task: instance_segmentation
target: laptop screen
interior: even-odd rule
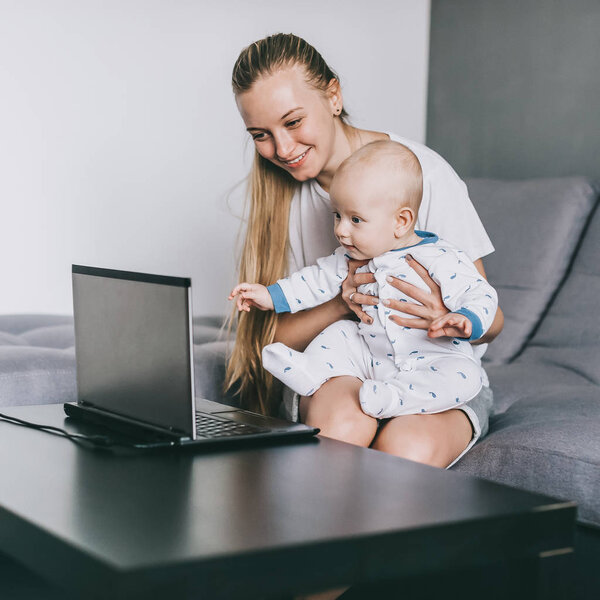
[[[167,277],[72,265],[78,395],[78,400],[102,409],[160,427],[179,431],[195,438],[191,309],[191,281],[185,278]]]

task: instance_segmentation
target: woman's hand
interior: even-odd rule
[[[372,320],[362,309],[361,305],[375,305],[379,303],[379,298],[369,295],[361,294],[357,292],[357,286],[369,283],[374,283],[375,279],[373,273],[356,273],[357,268],[365,265],[370,261],[366,260],[354,260],[350,259],[348,262],[348,273],[347,277],[342,284],[342,298],[352,312],[364,323],[370,324]]]
[[[394,287],[416,302],[415,303],[403,302],[394,299],[384,300],[383,304],[395,310],[412,316],[415,318],[405,318],[395,315],[388,317],[400,326],[416,329],[428,329],[428,337],[441,337],[446,335],[444,328],[437,326],[449,311],[443,302],[440,288],[430,276],[426,269],[409,255],[406,256],[407,263],[421,278],[429,288],[430,293],[398,278],[388,277],[388,282]]]

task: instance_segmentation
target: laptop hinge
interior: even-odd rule
[[[157,438],[180,441],[185,441],[190,439],[189,435],[181,431],[173,429],[169,430],[165,428],[158,427],[151,424],[104,409],[99,409],[84,401],[80,401],[77,403],[65,403],[64,408],[66,415],[97,424],[103,425],[109,428],[134,437]]]

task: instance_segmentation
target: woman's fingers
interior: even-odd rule
[[[373,273],[369,272],[370,273],[354,273],[353,281],[356,287],[366,284],[370,283],[374,283],[376,281]]]
[[[403,327],[407,327],[413,329],[428,329],[430,324],[429,320],[422,318],[406,318],[395,315],[390,315],[389,319],[398,325]]]
[[[426,306],[430,300],[431,294],[428,292],[410,283],[406,282],[401,279],[390,276],[388,276],[387,281],[394,287],[410,298]]]
[[[363,294],[356,292],[350,295],[352,296],[351,300],[354,304],[361,305],[377,305],[379,302],[379,298],[375,296]]]
[[[372,323],[372,319],[362,310],[362,304],[366,304],[371,302],[360,302],[360,298],[364,295],[354,292],[346,296],[342,295],[350,309],[363,323],[368,324]],[[374,297],[368,296],[363,296],[369,300]],[[352,299],[349,297],[352,296]]]
[[[409,254],[407,257],[407,263],[419,276],[427,285],[430,289],[432,293],[441,295],[441,291],[438,285],[431,277],[427,269],[423,266],[417,261]]]
[[[374,305],[378,303],[378,298],[363,294],[357,293],[357,287],[364,284],[376,282],[373,273],[356,273],[356,269],[368,263],[368,260],[348,260],[348,274],[342,285],[342,298],[352,313],[353,313],[364,323],[370,324],[372,320],[362,309],[362,305]]]
[[[387,303],[384,301],[384,305],[393,310],[419,317],[424,317],[429,315],[429,309],[423,305],[410,302],[404,302],[399,300],[393,299],[388,299]]]
[[[360,305],[357,305],[357,309],[354,312],[356,315],[360,320],[362,322],[366,324],[370,324],[372,323],[372,319],[361,309]]]

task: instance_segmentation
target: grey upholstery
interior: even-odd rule
[[[494,414],[490,421],[490,432],[453,469],[522,488],[578,502],[581,522],[600,525],[600,323],[598,307],[600,300],[600,214],[597,208],[599,191],[582,177],[522,182],[469,180],[470,194],[497,250],[485,260],[489,281],[498,288],[506,320],[504,331],[488,349],[486,367],[495,396]],[[0,316],[0,405],[60,402],[76,399],[72,317],[34,316]],[[219,339],[220,317],[194,319],[194,333],[197,394],[212,399],[223,399],[222,391],[227,343]],[[223,400],[235,405],[233,396]]]
[[[498,292],[499,301],[506,318],[504,330],[486,352],[486,361],[496,364],[504,363],[515,357],[522,348],[538,323],[569,266],[576,246],[596,200],[596,193],[585,178],[564,178],[509,182],[489,180],[467,180],[469,194],[497,251],[485,258],[486,273]]]
[[[490,424],[490,434],[472,449],[453,469],[475,475],[498,482],[568,500],[575,500],[579,503],[578,520],[587,523],[600,524],[600,400],[598,387],[583,385],[540,392],[534,386],[503,413],[492,418]]]
[[[42,404],[71,402],[77,399],[73,317],[69,316],[47,315],[0,315],[0,406]],[[193,327],[196,360],[203,362],[202,366],[196,369],[198,373],[206,373],[206,380],[199,385],[197,376],[196,385],[203,391],[214,388],[218,379],[222,380],[224,372],[223,360],[221,355],[220,365],[212,369],[210,363],[204,364],[206,353],[204,345],[218,338],[221,333],[222,317],[199,317],[194,319]]]
[[[73,321],[72,317],[51,315],[16,315],[12,316],[0,316],[0,406],[44,404],[76,400],[76,386]]]

